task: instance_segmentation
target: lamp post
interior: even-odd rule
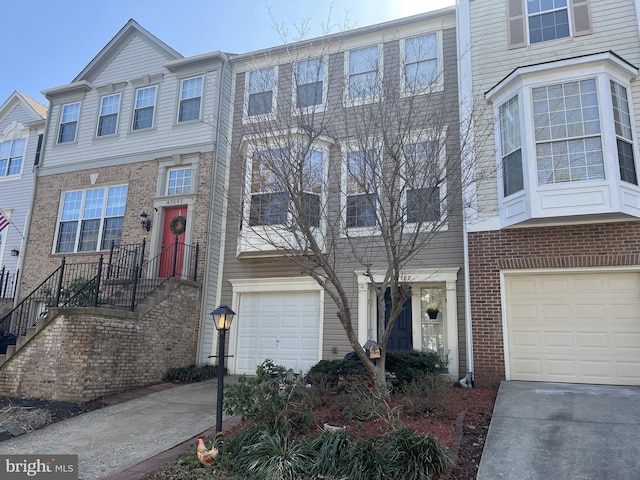
[[[236,313],[226,305],[222,305],[211,312],[216,330],[219,332],[218,357],[217,390],[216,417],[216,433],[220,433],[222,429],[223,396],[224,388],[224,373],[225,351],[226,332],[230,329],[232,321]]]

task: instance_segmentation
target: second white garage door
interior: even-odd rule
[[[505,274],[508,366],[512,380],[550,381],[580,383],[640,385],[640,272],[604,272],[598,273]]]
[[[241,293],[237,322],[238,334],[236,357],[236,373],[254,375],[256,371],[256,367],[266,359],[270,359],[276,364],[305,373],[309,368],[320,360],[320,296],[318,292],[304,292],[282,293]]]

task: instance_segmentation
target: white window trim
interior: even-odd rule
[[[444,198],[446,200],[440,200],[440,218],[446,216],[447,206],[446,198],[447,192],[448,173],[446,169],[446,143],[447,127],[445,127],[437,134],[427,134],[423,133],[410,137],[408,143],[428,142],[432,141],[440,143],[438,163],[439,165],[438,171],[443,173],[443,181],[439,186],[439,195],[440,199]],[[408,223],[405,214],[404,225],[404,232],[415,232],[415,222]],[[438,224],[441,222],[422,222],[422,231],[429,231],[434,224]],[[405,189],[405,194],[402,200],[402,208],[408,213],[406,206],[406,194],[409,190]],[[441,231],[448,231],[448,224],[444,223],[436,230]],[[406,159],[404,165],[406,165]]]
[[[293,64],[292,73],[292,112],[295,114],[307,114],[326,111],[325,110],[327,106],[328,90],[328,56],[318,56],[316,57],[311,57],[300,60]],[[298,86],[296,74],[298,64],[306,61],[318,59],[319,58],[322,62],[322,74],[323,76],[322,80],[323,84],[322,93],[322,104],[299,108],[297,106],[297,94]]]
[[[120,92],[114,93],[100,96],[98,108],[98,116],[96,126],[95,134],[95,138],[101,139],[113,137],[118,135],[119,131],[120,112],[121,108],[122,100],[122,96]],[[103,100],[109,97],[118,97],[118,108],[115,114],[116,118],[115,131],[112,133],[101,135],[99,133],[100,125],[100,121],[103,116],[101,110],[102,112]],[[105,115],[105,116],[110,116],[114,114]]]
[[[206,78],[204,74],[196,75],[181,78],[179,80],[178,101],[177,105],[175,121],[177,125],[187,124],[188,123],[197,122],[201,120],[204,106],[204,90],[206,82]],[[181,105],[183,100],[188,100],[194,98],[200,98],[199,112],[197,118],[193,119],[185,120],[180,120]],[[201,78],[202,80],[200,89],[200,93],[199,97],[190,97],[183,99],[182,96],[183,85],[185,81],[191,80]]]
[[[83,254],[104,251],[109,249],[101,249],[100,247],[104,237],[104,220],[107,218],[119,218],[117,217],[108,217],[104,215],[108,200],[108,193],[110,188],[114,187],[127,186],[128,190],[128,184],[117,183],[119,184],[101,185],[93,185],[88,187],[65,190],[60,192],[58,213],[56,223],[52,248],[52,254],[60,255],[75,254]],[[82,222],[85,220],[82,214],[86,200],[86,192],[90,190],[95,190],[100,189],[105,190],[105,196],[103,200],[103,213],[100,218],[100,224],[98,234],[98,238],[95,250],[91,250],[79,251],[78,249],[81,233]],[[77,229],[75,234],[74,247],[73,251],[61,252],[57,252],[58,238],[64,207],[65,194],[72,192],[83,192],[82,199],[82,204],[80,207],[80,217],[76,221],[78,224]],[[123,216],[126,220],[126,204]],[[129,195],[129,191],[127,191],[127,199]],[[125,227],[123,221],[123,233]]]
[[[614,121],[611,102],[610,79],[625,87],[631,99],[631,81],[638,73],[638,69],[613,54],[607,52],[581,57],[518,68],[485,94],[486,99],[493,104],[494,119],[499,118],[499,107],[516,94],[519,98],[524,189],[505,198],[503,189],[499,185],[498,196],[501,228],[519,223],[532,218],[542,218],[575,215],[600,214],[621,212],[640,217],[640,187],[620,180]],[[604,180],[538,185],[537,178],[535,137],[532,108],[532,88],[580,80],[596,78],[605,174]],[[636,172],[640,179],[637,130],[633,101],[629,102],[632,127],[634,155],[636,162]],[[500,142],[500,124],[495,120],[494,127],[495,159],[497,168],[501,173],[502,149]],[[589,195],[594,201],[577,206],[569,203],[580,195]],[[565,202],[555,206],[554,202]],[[614,163],[606,159],[615,159]],[[497,180],[501,183],[501,174]]]
[[[25,170],[26,154],[28,147],[28,137],[22,137],[19,131],[16,129],[11,132],[11,134],[5,135],[4,139],[0,139],[0,143],[13,142],[17,140],[24,140],[24,149],[21,156],[22,160],[20,171],[19,173],[15,174],[0,175],[0,182],[10,181],[14,181],[18,179],[21,179]],[[9,155],[8,159],[7,168],[7,172],[10,164],[11,155]]]
[[[159,90],[158,85],[144,85],[135,89],[133,97],[132,111],[130,131],[135,132],[148,131],[154,129],[156,125],[155,121],[156,117],[158,98],[158,92]],[[138,109],[136,106],[139,91],[150,88],[155,88],[155,92],[153,108],[152,123],[150,127],[134,129],[135,121],[135,115]],[[149,108],[148,106],[143,108]]]
[[[372,44],[359,46],[348,50],[344,52],[344,70],[345,74],[343,98],[344,106],[346,107],[350,107],[368,104],[378,101],[384,101],[384,93],[383,89],[384,81],[383,44],[379,44]],[[373,96],[353,98],[350,98],[349,91],[349,81],[351,74],[349,68],[349,56],[350,52],[365,49],[373,46],[377,46],[378,50],[377,80],[378,86],[378,94]]]
[[[193,184],[194,182],[193,169],[191,165],[181,165],[167,169],[164,195],[171,197],[174,197],[184,195],[191,195],[193,192]],[[169,191],[169,182],[171,173],[180,170],[185,170],[183,171],[189,170],[191,173],[190,183],[189,188],[189,192],[178,193],[170,194]]]
[[[400,39],[400,57],[401,87],[401,95],[405,97],[430,93],[444,91],[444,72],[443,49],[442,30],[437,30],[404,37]],[[437,56],[438,72],[436,82],[418,89],[410,89],[406,87],[406,65],[405,40],[425,35],[436,34],[437,50]]]
[[[279,69],[278,65],[268,65],[266,66],[260,67],[244,73],[245,77],[244,93],[243,98],[243,111],[242,124],[248,124],[269,121],[275,119],[277,110],[278,79]],[[249,115],[248,111],[249,103],[249,90],[250,74],[254,72],[270,69],[274,69],[274,84],[272,92],[272,111],[265,114]]]
[[[459,371],[457,291],[457,277],[459,268],[442,268],[440,269],[410,269],[402,270],[400,277],[401,282],[413,285],[429,286],[429,284],[445,283],[446,316],[443,320],[445,324],[445,336],[447,344],[449,362],[448,367],[450,375],[454,378],[458,378]],[[358,287],[358,306],[357,329],[358,342],[362,345],[376,334],[376,301],[375,294],[370,286],[371,280],[366,271],[355,271]],[[412,330],[414,347],[421,344],[421,332],[419,328],[419,318],[412,318]],[[384,278],[384,273],[373,271],[373,281],[382,282]]]
[[[250,226],[251,191],[252,173],[251,163],[253,159],[253,155],[257,152],[279,147],[276,143],[264,145],[259,145],[248,139],[247,143],[242,145],[241,152],[246,167],[245,172],[242,217],[242,229],[238,235],[236,256],[259,252],[270,252],[277,255],[278,248],[264,239],[270,237],[276,239],[283,238],[283,250],[291,245],[292,233],[278,225],[262,225]],[[320,214],[320,226],[314,228],[315,236],[321,247],[324,251],[324,234],[327,228],[326,207],[328,200],[328,193],[326,188],[329,168],[331,140],[323,137],[317,140],[309,149],[320,151],[323,157],[323,172]],[[294,131],[289,135],[297,135]]]
[[[567,0],[567,4],[566,7],[556,8],[532,14],[529,14],[527,0],[524,1],[525,29],[526,39],[527,45],[532,46],[540,44],[547,44],[550,42],[560,41],[574,38],[573,25],[573,13],[571,3],[572,0]],[[565,37],[559,37],[554,39],[539,41],[541,42],[531,42],[531,39],[529,25],[529,20],[531,16],[537,16],[556,11],[560,11],[564,9],[567,10],[568,17],[569,35]]]
[[[59,117],[57,125],[55,145],[67,145],[77,143],[80,124],[80,120],[82,112],[82,101],[75,101],[60,105]],[[60,136],[62,128],[63,123],[62,118],[64,111],[64,107],[75,104],[79,104],[78,111],[78,115],[75,121],[76,125],[75,135],[73,140],[68,141],[64,142],[60,142]],[[65,124],[72,123],[70,122],[66,122]]]

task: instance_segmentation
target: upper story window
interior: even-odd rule
[[[295,102],[296,108],[301,109],[323,105],[325,96],[324,80],[325,76],[325,63],[323,57],[301,61],[296,64],[295,71],[294,85],[296,86],[295,91]]]
[[[132,129],[137,130],[152,128],[153,124],[156,100],[157,87],[155,86],[140,88],[136,90],[135,104]]]
[[[19,175],[22,171],[24,161],[23,159],[25,151],[26,139],[18,139],[0,143],[0,177],[5,177],[15,175]]]
[[[346,52],[347,60],[347,71],[346,98],[347,102],[367,101],[379,96],[381,87],[380,83],[381,79],[381,69],[380,48],[376,45]]]
[[[98,124],[97,135],[98,137],[110,135],[114,135],[117,131],[118,117],[120,105],[120,94],[109,95],[102,97]]]
[[[247,75],[246,105],[246,115],[250,117],[256,117],[271,114],[275,112],[276,67],[269,67],[264,69],[248,72]]]
[[[638,184],[634,156],[632,125],[630,114],[626,88],[616,82],[610,81],[616,137],[616,144],[617,148],[621,180],[636,185]]]
[[[321,212],[323,175],[323,154],[321,150],[311,149],[299,153],[305,157],[301,165],[297,163],[290,148],[275,148],[265,150],[255,151],[250,158],[251,165],[249,226],[284,225],[299,223],[303,217],[310,228],[320,226]],[[302,191],[297,187],[302,184]],[[293,193],[293,199],[289,193]]]
[[[524,189],[524,185],[522,159],[522,149],[520,135],[520,125],[518,95],[516,95],[499,107],[500,143],[501,146],[503,186],[504,196],[510,195]]]
[[[55,250],[56,253],[77,252],[104,250],[109,249],[112,241],[118,244],[121,238],[128,187],[124,185],[65,192],[63,196],[59,220]]]
[[[527,0],[527,8],[529,35],[530,44],[536,43],[570,36],[569,16],[567,0]]]
[[[439,82],[440,72],[440,68],[438,60],[438,37],[436,33],[429,34],[408,38],[403,41],[404,63],[404,91],[414,92],[422,90]]]
[[[80,102],[74,103],[63,105],[60,119],[60,123],[58,137],[58,143],[76,142],[78,122],[80,109]]]
[[[440,153],[439,142],[433,140],[429,141],[422,141],[405,145],[405,163],[406,219],[408,223],[437,222],[441,216],[440,203],[440,192],[439,177],[444,176],[440,168]]]
[[[368,150],[352,150],[347,152],[346,167],[346,209],[345,224],[347,228],[375,227],[378,201],[374,186],[374,174],[378,160],[378,154],[374,149]]]
[[[200,116],[203,81],[203,76],[181,80],[181,85],[179,105],[178,122],[184,122],[194,120],[198,120]]]
[[[596,80],[592,78],[584,80],[533,88],[532,93],[538,180],[538,185],[593,180],[605,179],[599,109],[596,88]]]
[[[185,168],[179,168],[168,170],[166,195],[179,195],[191,193],[191,188],[192,170],[190,166]]]
[[[589,0],[507,0],[509,19],[508,23],[509,31],[509,48],[515,48],[568,37],[576,37],[592,33]]]

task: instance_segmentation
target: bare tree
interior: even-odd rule
[[[272,58],[256,58],[256,68],[247,75],[240,155],[246,160],[242,202],[229,198],[230,205],[242,219],[239,240],[246,249],[276,251],[318,282],[337,307],[337,316],[352,347],[372,377],[384,381],[386,349],[392,331],[410,293],[405,273],[418,254],[426,249],[444,228],[463,221],[463,191],[479,180],[477,170],[463,162],[468,156],[466,136],[474,116],[469,112],[460,120],[455,68],[442,68],[434,51],[437,36],[428,34],[384,43],[385,58],[404,49],[404,64],[382,61],[382,46],[343,51],[340,33],[313,41],[302,41],[268,52]],[[377,300],[376,339],[381,349],[381,357],[374,363],[359,343],[351,289],[353,274],[345,276],[345,265],[355,264],[369,279]]]

